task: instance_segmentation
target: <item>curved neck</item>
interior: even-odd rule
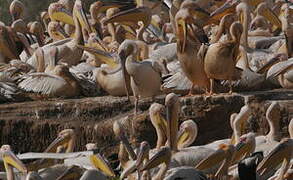
[[[66,150],[66,153],[73,152],[75,144],[75,138],[73,138],[68,142],[68,146]]]
[[[268,122],[270,130],[268,134],[267,135],[268,138],[272,141],[278,141],[279,139],[279,131],[278,133],[279,127],[279,117],[275,120],[268,119]]]
[[[225,24],[222,20],[219,26],[215,36],[213,38],[210,43],[215,43],[219,41],[221,37],[225,30]]]
[[[110,34],[112,38],[112,42],[117,41],[116,33],[115,32],[115,28],[114,24],[110,23],[108,24],[107,25],[109,33]]]
[[[243,106],[238,114],[235,118],[233,125],[233,129],[235,138],[236,144],[239,143],[240,137],[242,134],[242,132],[245,127],[244,127],[251,113],[251,111],[249,107],[247,106],[249,105],[244,105],[246,106]]]
[[[241,38],[241,44],[246,48],[248,48],[248,30],[249,16],[250,14],[249,9],[247,3],[243,3],[240,5],[242,5],[240,9],[240,16],[241,22],[243,26],[243,30]]]
[[[82,30],[81,26],[76,16],[74,14],[73,20],[74,18],[75,30],[75,39],[74,37],[76,44],[80,45],[84,45],[84,41],[83,37]]]
[[[138,40],[144,41],[143,38],[143,34],[146,28],[146,27],[143,23],[138,30],[136,38]]]
[[[129,157],[126,149],[122,142],[121,142],[119,147],[118,158],[121,163],[122,167],[125,168],[127,167],[127,162],[129,161]]]
[[[153,116],[158,116],[160,115],[155,115],[151,114],[150,118],[152,123],[155,128],[157,136],[157,140],[156,149],[158,149],[163,146],[165,145],[166,141],[166,136],[161,127],[156,123],[155,122],[155,117]]]
[[[154,180],[160,180],[164,179],[164,178],[169,166],[169,163],[165,164],[165,163],[161,165],[160,169],[154,178]]]
[[[7,180],[14,180],[15,179],[13,169],[10,165],[6,164],[5,163],[5,167],[7,175]]]

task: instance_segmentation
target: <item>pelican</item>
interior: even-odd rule
[[[231,35],[229,31],[229,27],[230,27],[234,20],[234,15],[232,14],[228,14],[226,15],[222,18],[218,27],[217,28],[217,32],[213,35],[212,35],[210,42],[212,44],[217,42],[222,39],[221,38],[223,33],[226,33],[227,37],[226,39],[229,40],[231,40]]]
[[[57,47],[51,49],[49,56],[50,63],[47,67],[44,73],[34,73],[28,74],[23,76],[21,81],[18,85],[19,87],[27,92],[39,93],[45,96],[50,97],[71,97],[80,95],[81,91],[81,86],[78,81],[69,71],[68,66],[64,65],[57,65],[55,66],[54,62],[56,62],[57,52]],[[38,71],[44,71],[42,68],[45,63],[43,59],[44,55],[40,55],[39,59],[39,64]],[[36,53],[37,58],[38,56],[38,49]],[[41,54],[43,49],[39,49]],[[69,89],[71,91],[65,91]]]
[[[256,139],[256,152],[259,151],[263,151],[265,156],[266,155],[267,155],[270,150],[279,143],[280,138],[279,127],[279,122],[281,118],[280,113],[280,107],[278,103],[277,102],[273,102],[268,108],[266,112],[266,118],[268,122],[269,126],[269,131],[267,135],[265,136],[257,136]]]
[[[0,25],[0,50],[1,54],[3,57],[2,61],[7,62],[8,62],[13,59],[19,59],[19,53],[18,53],[16,48],[16,44],[13,38],[12,37],[12,33],[11,29],[7,27],[4,25]]]
[[[207,38],[204,34],[194,33],[201,31],[200,27],[195,27],[197,26],[193,23],[198,19],[194,19],[190,11],[193,11],[186,8],[181,8],[177,13],[175,17],[176,26],[177,46],[177,55],[182,69],[187,78],[192,82],[192,87],[189,94],[192,94],[192,90],[195,85],[206,88],[206,93],[209,88],[209,81],[207,76],[204,70],[204,60],[198,56],[198,50],[202,43],[206,43],[203,40]]]
[[[243,29],[242,25],[239,23],[235,22],[231,25],[230,29],[230,33],[232,37],[232,40],[230,41],[216,43],[209,46],[205,56],[204,63],[204,69],[207,75],[210,80],[210,92],[211,96],[213,93],[213,89],[214,79],[224,79],[229,80],[230,84],[230,89],[229,93],[232,93],[232,85],[231,81],[240,79],[241,75],[241,70],[240,70],[236,68],[237,58],[239,51],[240,40]]]
[[[13,0],[10,5],[9,10],[10,13],[12,17],[12,21],[14,21],[18,19],[21,19],[23,17],[24,9],[25,6],[24,5],[21,1],[17,0]]]
[[[44,31],[42,26],[41,23],[40,23],[37,21],[33,22],[32,22],[31,26],[30,24],[29,32],[34,35],[37,39],[39,47],[43,46],[44,44],[45,39],[44,36]]]
[[[253,20],[252,18],[250,29],[253,30],[248,33],[249,36],[272,36],[272,34],[270,32],[270,28],[268,23],[264,16],[264,14],[267,14],[267,16],[270,16],[268,4],[265,2],[258,4],[256,11],[256,15]]]
[[[293,71],[292,70],[293,64],[293,60],[292,58],[285,61],[284,61],[277,63],[272,66],[270,65],[276,62],[271,61],[266,64],[266,66],[271,66],[267,73],[267,79],[270,79],[276,77],[278,81],[283,88],[292,89],[293,87],[293,79],[292,75]],[[278,60],[280,60],[279,58]]]
[[[130,84],[129,80],[131,79],[131,86],[135,99],[135,112],[139,111],[138,110],[138,102],[139,98],[143,98],[150,97],[154,98],[156,95],[160,94],[161,78],[161,73],[160,66],[154,61],[146,61],[138,62],[137,59],[138,54],[138,50],[137,46],[135,42],[130,40],[125,40],[120,46],[118,50],[118,54],[121,61],[122,66],[122,70],[125,81],[125,87],[128,93],[130,88]],[[147,77],[151,79],[151,81],[145,78]]]
[[[81,2],[78,0],[75,4],[74,8],[73,19],[75,26],[75,37],[72,39],[68,39],[55,42],[42,47],[45,55],[47,51],[50,51],[51,46],[56,46],[58,49],[56,60],[59,62],[65,63],[69,65],[69,66],[78,64],[83,54],[83,49],[78,48],[78,45],[84,45],[84,40],[82,34],[82,29],[81,24],[85,24],[86,24],[87,20],[85,18],[84,13],[82,9]],[[59,18],[65,22],[70,21],[71,17],[63,6],[59,4],[57,7],[57,5],[52,8],[53,13],[49,11],[49,14],[54,17]],[[35,67],[37,66],[37,59],[35,55],[35,53],[31,58],[27,60],[28,63]],[[48,57],[45,57],[45,61],[48,61]],[[84,25],[83,27],[87,27],[88,26]],[[57,15],[59,14],[60,16]]]
[[[261,177],[266,178],[270,177],[273,170],[275,172],[275,168],[279,166],[278,165],[282,164],[280,171],[276,179],[281,180],[284,176],[288,169],[290,165],[290,161],[292,157],[293,147],[293,140],[288,138],[281,140],[280,144],[275,147],[261,162],[258,166],[257,168],[257,172]]]
[[[106,24],[111,23],[117,22],[122,24],[130,26],[132,28],[138,29],[138,31],[136,35],[136,39],[139,40],[144,41],[143,38],[143,33],[149,25],[151,23],[152,15],[151,9],[147,7],[138,7],[136,8],[131,9],[124,11],[122,11],[116,14],[109,17],[107,18],[105,22]],[[138,22],[141,21],[141,25],[138,25]],[[134,30],[127,29],[131,32]]]
[[[19,160],[11,150],[10,146],[8,145],[3,145],[0,150],[5,167],[5,168],[7,175],[7,180],[13,180],[15,179],[13,167],[19,170],[21,173],[26,174],[28,171],[24,164]]]
[[[55,21],[51,21],[50,23],[49,21],[48,28],[48,32],[49,36],[53,39],[53,42],[56,41],[62,40],[70,37],[69,36],[68,33],[67,35],[63,28],[59,23]]]

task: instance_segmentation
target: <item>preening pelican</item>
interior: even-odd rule
[[[150,97],[154,98],[156,95],[160,94],[161,79],[160,66],[154,61],[146,61],[138,62],[137,59],[138,54],[138,50],[137,46],[135,42],[130,40],[125,40],[120,46],[118,50],[118,54],[121,61],[122,70],[125,81],[125,87],[128,93],[131,86],[135,99],[135,112],[139,111],[138,110],[138,102],[139,98],[143,98]],[[131,84],[130,82],[131,79]]]
[[[193,9],[181,8],[177,13],[175,17],[176,28],[177,44],[177,55],[182,69],[187,78],[191,81],[193,85],[190,92],[191,93],[194,86],[196,85],[204,88],[209,89],[209,81],[206,74],[204,70],[204,60],[198,56],[198,50],[202,43],[207,43],[207,37],[204,33],[202,29],[195,24],[194,23],[197,19],[192,15]],[[198,11],[194,11],[195,15]],[[200,11],[200,9],[197,10]]]

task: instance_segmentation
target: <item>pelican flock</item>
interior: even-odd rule
[[[130,0],[126,1],[112,0],[87,1],[79,0],[56,0],[36,14],[36,20],[29,22],[26,17],[27,4],[19,0],[12,0],[8,9],[11,17],[10,21],[1,22],[0,11],[0,103],[7,103],[62,98],[75,98],[105,96],[127,97],[128,101],[134,103],[134,116],[141,114],[139,103],[148,98],[154,103],[148,108],[148,115],[156,133],[155,146],[146,141],[133,145],[121,120],[114,121],[112,130],[120,143],[118,157],[120,167],[112,167],[107,159],[98,153],[96,144],[88,143],[84,152],[75,152],[78,133],[73,129],[66,129],[60,132],[55,140],[41,153],[35,153],[29,161],[24,154],[15,154],[13,145],[1,145],[0,152],[1,171],[0,179],[52,180],[71,179],[91,180],[100,179],[191,180],[220,179],[235,180],[254,180],[258,179],[293,180],[293,118],[286,127],[289,136],[280,133],[281,115],[281,107],[278,101],[260,102],[246,99],[245,104],[238,113],[231,114],[230,122],[232,133],[230,138],[222,139],[203,145],[195,145],[199,132],[204,131],[194,119],[187,119],[181,122],[181,96],[201,96],[208,98],[258,91],[293,88],[293,0]],[[269,132],[265,135],[254,132],[245,133],[245,128],[249,122],[250,115],[258,108],[265,108]],[[165,96],[164,104],[155,103],[157,96]]]

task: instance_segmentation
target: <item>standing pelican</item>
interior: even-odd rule
[[[231,25],[230,29],[230,33],[232,37],[232,40],[230,41],[216,43],[209,46],[205,56],[204,63],[204,69],[207,75],[210,80],[210,92],[211,96],[213,93],[213,89],[214,79],[218,79],[229,80],[230,84],[230,89],[229,93],[232,93],[232,85],[231,81],[240,79],[241,75],[241,70],[237,69],[236,66],[237,62],[237,58],[239,51],[240,40],[243,29],[242,25],[239,23],[235,22]]]
[[[135,97],[135,112],[139,111],[138,110],[138,102],[139,98],[143,98],[150,97],[154,98],[156,95],[160,94],[161,79],[160,66],[154,61],[146,61],[138,62],[137,59],[138,54],[138,50],[137,46],[135,42],[130,40],[125,40],[120,46],[118,50],[118,54],[121,60],[122,68],[123,75],[125,80],[125,86],[128,93],[130,84],[129,79],[131,77],[131,86],[133,93]]]
[[[200,43],[205,43],[204,39],[207,39],[200,27],[197,27],[195,23],[196,21],[192,15],[190,9],[186,8],[181,8],[177,13],[175,17],[176,26],[177,46],[177,55],[180,62],[181,67],[184,73],[187,77],[192,83],[193,85],[190,91],[190,95],[192,92],[192,90],[195,85],[206,88],[206,93],[209,88],[209,81],[207,76],[204,70],[204,60],[198,56],[198,50],[202,44]],[[198,12],[193,12],[196,13]]]

